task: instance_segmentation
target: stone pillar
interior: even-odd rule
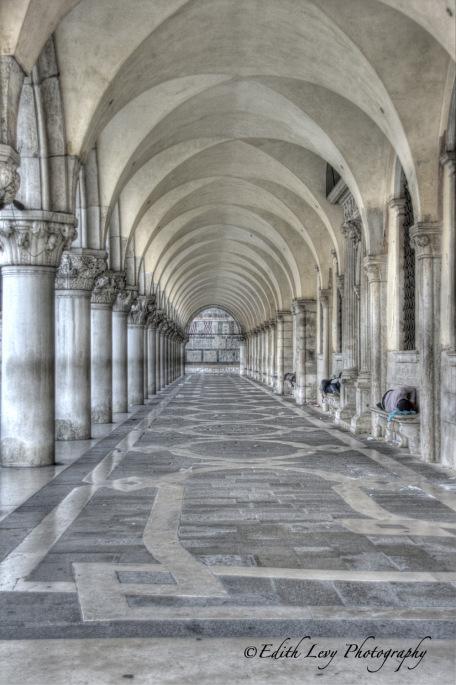
[[[358,375],[357,362],[357,335],[355,311],[355,284],[356,252],[357,246],[361,239],[361,225],[359,219],[353,219],[343,223],[342,230],[345,237],[345,262],[342,333],[343,370],[341,380],[340,407],[336,413],[336,422],[350,429],[352,416],[356,413],[356,396],[355,381]]]
[[[160,353],[159,358],[160,356],[160,389],[164,389],[166,384],[165,377],[166,363],[165,352],[166,348],[165,341],[165,333],[164,329],[167,324],[163,324],[160,330]]]
[[[269,385],[269,324],[270,323],[266,322],[263,327],[262,338],[263,336],[263,358],[262,381],[264,385]]]
[[[91,298],[91,415],[92,423],[111,423],[113,410],[112,393],[113,343],[112,336],[112,307],[119,291],[125,287],[125,280],[122,274],[117,274],[111,271],[107,271],[96,278]]]
[[[319,300],[321,308],[321,321],[320,325],[321,347],[321,368],[318,380],[318,382],[322,380],[322,378],[328,379],[331,375],[330,352],[330,306],[331,292],[327,289],[321,289],[319,295]]]
[[[128,380],[127,349],[128,345],[127,340],[127,326],[128,316],[131,307],[138,294],[134,289],[121,289],[118,295],[113,306],[112,321],[112,360],[113,358],[112,375],[113,413],[128,413]],[[125,275],[119,271],[119,276],[125,281]]]
[[[138,298],[133,304],[131,308],[128,320],[128,343],[127,347],[128,357],[128,405],[142,405],[144,402],[144,335],[146,315],[146,302],[144,296]]]
[[[91,438],[91,315],[90,300],[95,278],[106,268],[104,251],[83,249],[75,249],[63,253],[56,277],[56,440],[85,440]]]
[[[440,327],[439,303],[440,295],[441,243],[441,227],[436,224],[419,222],[411,229],[411,238],[416,256],[416,268],[418,303],[418,342],[420,369],[420,433],[421,455],[424,460],[430,462],[438,462],[439,452],[439,422],[438,389],[440,358],[440,350],[437,337]]]
[[[404,248],[403,231],[405,208],[405,200],[401,198],[396,198],[389,201],[388,206],[388,273],[387,320],[387,350],[403,350],[403,342],[402,319],[404,295],[404,279],[403,274]]]
[[[441,312],[445,314],[441,318],[441,344],[442,348],[440,405],[441,409],[441,425],[440,432],[442,437],[441,450],[441,462],[446,466],[456,468],[456,365],[456,151],[448,151],[441,157],[442,175],[442,194],[443,198],[442,209],[442,272],[441,295]]]
[[[156,389],[157,393],[160,391],[162,386],[161,381],[161,331],[160,326],[162,318],[158,312],[157,314],[156,342],[156,349],[155,353],[156,363]]]
[[[270,333],[269,348],[270,352],[269,359],[269,386],[274,389],[276,380],[276,361],[277,357],[276,344],[276,321],[271,321],[269,325],[269,335]]]
[[[366,272],[368,280],[369,306],[368,310],[370,325],[367,329],[370,341],[370,365],[371,387],[371,406],[375,406],[381,399],[383,394],[382,389],[382,340],[383,334],[381,322],[382,322],[382,283],[384,280],[384,273],[386,261],[386,255],[373,256],[371,255],[364,258],[364,268]]]
[[[240,375],[243,376],[246,374],[246,341],[245,337],[241,337],[240,340]]]
[[[294,329],[295,335],[294,344],[296,363],[296,376],[295,399],[297,404],[301,405],[316,398],[316,359],[315,350],[316,304],[315,300],[298,299],[293,302]]]
[[[68,248],[75,236],[74,217],[68,214],[24,210],[17,219],[9,210],[3,210],[0,220],[0,263],[2,270],[2,308],[3,322],[2,345],[1,424],[1,462],[3,466],[24,467],[49,465],[55,462],[54,442],[55,438],[54,409],[54,352],[55,348],[54,317],[54,285],[56,268],[63,250]]]
[[[147,329],[148,361],[148,397],[151,398],[157,393],[157,382],[156,373],[157,361],[156,356],[157,340],[156,342],[157,334],[157,327],[155,319],[153,317],[149,322]]]
[[[350,428],[351,432],[357,434],[370,432],[372,423],[371,410],[370,412],[372,391],[371,386],[370,363],[370,344],[372,335],[370,326],[369,311],[370,313],[369,303],[370,299],[369,285],[366,275],[366,265],[361,274],[361,281],[360,288],[357,295],[360,299],[360,329],[359,333],[360,339],[360,369],[355,384],[355,401],[356,411],[355,415],[351,417]],[[380,272],[381,279],[383,280],[383,266],[385,259],[380,256],[377,262]],[[381,359],[383,344],[383,340],[379,342],[380,360],[380,374],[379,378],[381,378]],[[380,330],[380,334],[383,335],[383,328],[381,316],[379,314]],[[375,257],[371,263],[375,264]]]
[[[276,394],[280,395],[284,395],[284,313],[279,311],[277,314],[277,332],[276,365],[277,369],[276,374],[277,375],[275,389]]]

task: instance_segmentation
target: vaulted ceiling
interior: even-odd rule
[[[214,303],[227,307],[247,329],[275,315],[276,310],[289,308],[292,298],[315,296],[316,266],[324,287],[334,250],[342,266],[341,209],[326,200],[325,171],[327,162],[342,176],[353,194],[361,214],[367,252],[382,250],[385,200],[392,194],[393,170],[397,157],[406,173],[418,220],[437,217],[439,139],[446,125],[454,70],[455,47],[454,32],[455,0],[133,0],[2,0],[0,7],[0,42],[3,52],[14,55],[26,71],[30,71],[50,34],[54,33],[63,102],[68,153],[85,160],[95,145],[97,151],[102,228],[107,244],[114,219],[120,227],[126,254],[134,252],[137,276],[141,270],[166,297],[183,326],[199,308]]]

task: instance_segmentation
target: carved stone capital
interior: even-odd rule
[[[11,204],[15,198],[20,186],[20,176],[17,170],[20,162],[19,154],[10,146],[2,144],[0,146],[0,207]]]
[[[91,301],[94,304],[101,304],[111,306],[113,305],[120,290],[125,289],[125,275],[121,272],[116,272],[109,270],[107,270],[96,277],[94,287],[92,292]]]
[[[126,286],[120,289],[114,302],[113,307],[113,311],[118,312],[129,313],[131,307],[133,303],[136,299],[138,295],[137,290],[131,287]],[[122,272],[118,272],[122,274],[124,280],[123,281],[125,284],[125,274]]]
[[[361,218],[353,218],[345,221],[342,225],[341,229],[343,234],[347,241],[349,241],[356,245],[360,242],[361,238]]]
[[[418,222],[410,230],[410,238],[411,246],[415,251],[417,259],[430,258],[438,256],[441,254],[441,226],[437,223],[432,223]]]
[[[150,298],[144,296],[140,296],[132,303],[129,314],[128,323],[134,325],[145,325],[146,321],[148,317],[151,312],[149,308],[154,305],[150,303]]]
[[[363,265],[366,275],[368,279],[369,283],[385,281],[386,255],[367,255],[363,261]]]
[[[406,206],[405,198],[401,197],[391,197],[387,203],[388,207],[393,211],[396,212],[397,216],[401,216],[405,214],[405,204]]]
[[[68,249],[77,234],[75,229],[76,221],[75,217],[69,214],[40,211],[13,212],[5,209],[0,216],[0,265],[57,266],[64,250]]]
[[[106,270],[106,254],[96,250],[93,251],[80,249],[76,251],[65,251],[62,256],[60,263],[57,270],[55,286],[57,290],[82,290],[91,291],[94,285],[95,278]]]
[[[338,291],[342,294],[343,294],[344,288],[344,274],[338,274],[336,277],[336,286]]]
[[[323,307],[328,307],[330,302],[330,296],[331,294],[329,289],[321,289],[319,295],[320,293],[320,301]]]
[[[441,155],[440,160],[440,164],[447,170],[450,175],[456,175],[456,151],[446,151]]]

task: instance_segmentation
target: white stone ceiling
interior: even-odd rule
[[[229,308],[247,329],[289,307],[293,297],[315,297],[316,265],[325,287],[333,249],[341,261],[340,208],[329,204],[325,196],[325,168],[328,161],[343,177],[358,202],[368,251],[374,253],[382,248],[384,203],[391,194],[394,163],[397,155],[409,181],[418,220],[438,217],[437,196],[439,140],[447,120],[455,53],[454,26],[456,0],[133,0],[2,0],[0,7],[0,43],[5,53],[14,55],[26,70],[30,70],[47,38],[55,32],[69,154],[84,158],[97,145],[104,235],[108,237],[114,212],[119,211],[122,236],[136,254],[136,263],[161,289],[184,325],[196,310],[213,302]]]

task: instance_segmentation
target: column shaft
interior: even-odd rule
[[[55,267],[37,266],[3,266],[2,271],[2,306],[3,326],[2,349],[1,424],[1,453],[3,466],[38,466],[54,464],[54,289]]]

